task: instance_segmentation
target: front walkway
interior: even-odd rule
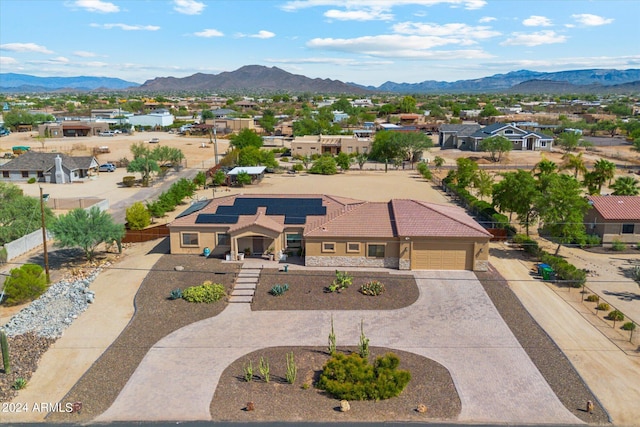
[[[97,418],[98,422],[123,421],[168,421],[211,420],[209,409],[221,373],[235,360],[250,352],[269,346],[326,346],[332,314],[338,345],[358,345],[361,319],[372,345],[408,351],[433,359],[448,368],[463,404],[458,421],[480,423],[524,423],[581,424],[579,420],[563,406],[507,327],[472,272],[433,271],[429,272],[414,272],[421,296],[412,306],[398,310],[377,311],[277,311],[251,312],[249,304],[231,304],[219,315],[185,327],[167,336],[152,347],[110,408]]]

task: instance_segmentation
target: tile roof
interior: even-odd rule
[[[269,195],[233,195],[211,200],[207,205],[198,210],[186,211],[174,220],[169,226],[229,227],[229,232],[235,232],[254,225],[278,232],[282,232],[286,226],[284,215],[266,215],[266,208],[258,208],[255,214],[238,216],[238,221],[231,224],[219,224],[215,223],[196,224],[196,218],[201,214],[215,214],[219,206],[232,206],[237,198],[285,198],[289,199],[322,198],[322,205],[326,207],[326,214],[318,216],[307,216],[305,223],[298,225],[304,228],[304,235],[308,237],[376,237],[383,238],[419,236],[434,237],[475,237],[488,238],[492,235],[476,222],[463,210],[457,207],[407,199],[394,199],[388,202],[369,202],[340,197],[324,195],[292,195],[273,194]]]
[[[640,196],[587,196],[590,203],[596,211],[600,213],[604,219],[613,220],[640,220]]]
[[[455,206],[443,205],[413,200],[401,199],[395,199],[390,202],[392,206],[398,235],[403,236],[458,237],[491,237],[490,233],[481,226],[463,210]]]

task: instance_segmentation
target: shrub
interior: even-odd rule
[[[636,329],[636,324],[633,322],[627,322],[622,325],[622,329],[628,331],[632,331]]]
[[[247,382],[251,382],[253,379],[254,372],[252,363],[249,359],[249,361],[248,365],[244,365],[243,368],[244,378]]]
[[[145,228],[151,224],[151,215],[148,210],[142,202],[136,202],[132,205],[126,209],[126,220],[130,229],[133,230],[141,230]]]
[[[404,370],[398,370],[399,360],[395,354],[389,353],[382,357],[377,358],[373,366],[358,354],[354,353],[348,356],[341,354],[336,354],[323,366],[323,371],[317,384],[318,388],[326,391],[337,399],[352,400],[382,400],[398,396],[410,381],[411,376],[409,372]]]
[[[27,385],[27,380],[21,377],[18,377],[14,382],[12,386],[13,389],[18,390],[24,389]]]
[[[134,176],[125,176],[122,181],[124,186],[127,187],[132,187],[134,186],[136,181],[136,177]]]
[[[592,295],[587,296],[586,301],[591,302],[599,302],[599,296],[595,294],[590,294]]]
[[[624,320],[625,317],[623,313],[618,310],[612,310],[608,315],[608,317],[610,320],[617,321],[615,322]]]
[[[288,284],[280,285],[281,284],[277,284],[273,286],[269,292],[271,295],[276,296],[280,296],[284,294],[289,288]]]
[[[177,289],[173,289],[170,293],[169,298],[171,300],[181,299],[183,297],[183,293],[181,289],[179,288],[175,288]]]
[[[617,240],[613,240],[611,248],[614,251],[623,251],[626,247],[626,246],[622,241],[615,239]]]
[[[285,376],[288,383],[293,384],[297,376],[297,371],[298,369],[295,363],[294,357],[294,353],[292,352],[286,354],[286,372]]]
[[[287,157],[282,157],[280,158],[282,162],[289,162],[289,158]]]
[[[340,292],[344,289],[348,288],[352,283],[353,278],[349,273],[336,270],[335,275],[336,273],[336,277],[328,288],[330,292]]]
[[[599,303],[596,308],[597,310],[602,311],[606,311],[610,310],[610,305],[607,303]]]
[[[10,306],[19,304],[36,299],[46,290],[47,284],[47,279],[42,267],[35,264],[24,264],[22,267],[11,269],[10,275],[5,281],[4,287],[5,297],[5,304]]]
[[[8,256],[7,248],[3,247],[1,248],[0,249],[0,264],[6,263]]]
[[[294,171],[299,172],[303,171],[304,170],[304,166],[300,163],[295,163],[297,164],[292,165],[291,169]]]
[[[259,370],[263,377],[265,381],[265,382],[269,383],[270,381],[270,366],[268,360],[265,360],[262,356],[260,359],[259,366]]]
[[[386,290],[384,284],[376,280],[374,280],[361,285],[360,292],[365,295],[373,296],[377,296],[381,294]]]
[[[333,157],[326,156],[322,156],[316,160],[313,164],[309,170],[309,173],[316,174],[328,175],[332,175],[337,173],[337,163]]]
[[[202,303],[212,303],[217,301],[226,296],[226,288],[221,284],[214,284],[209,281],[205,281],[202,285],[189,287],[184,290],[182,294],[182,298],[189,302]]]
[[[29,178],[27,182],[28,184],[32,184],[36,182],[36,178],[34,177],[30,177],[32,178]]]
[[[586,235],[583,242],[581,242],[581,247],[588,247],[598,246],[601,244],[601,240],[600,236],[596,235]]]

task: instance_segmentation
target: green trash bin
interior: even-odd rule
[[[555,274],[552,268],[548,267],[544,267],[543,269],[542,267],[542,276],[543,280],[548,280],[546,281],[554,280],[555,278]]]

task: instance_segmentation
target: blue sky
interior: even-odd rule
[[[326,78],[377,86],[387,81],[415,83],[427,80],[455,81],[523,69],[542,71],[594,68],[640,68],[640,1],[594,0],[396,0],[307,0],[277,1],[263,0],[209,1],[205,0],[0,0],[0,71],[45,76],[77,76],[82,75],[116,77],[139,83],[158,77],[183,77],[198,73],[216,74],[248,65],[273,66],[312,78]]]

